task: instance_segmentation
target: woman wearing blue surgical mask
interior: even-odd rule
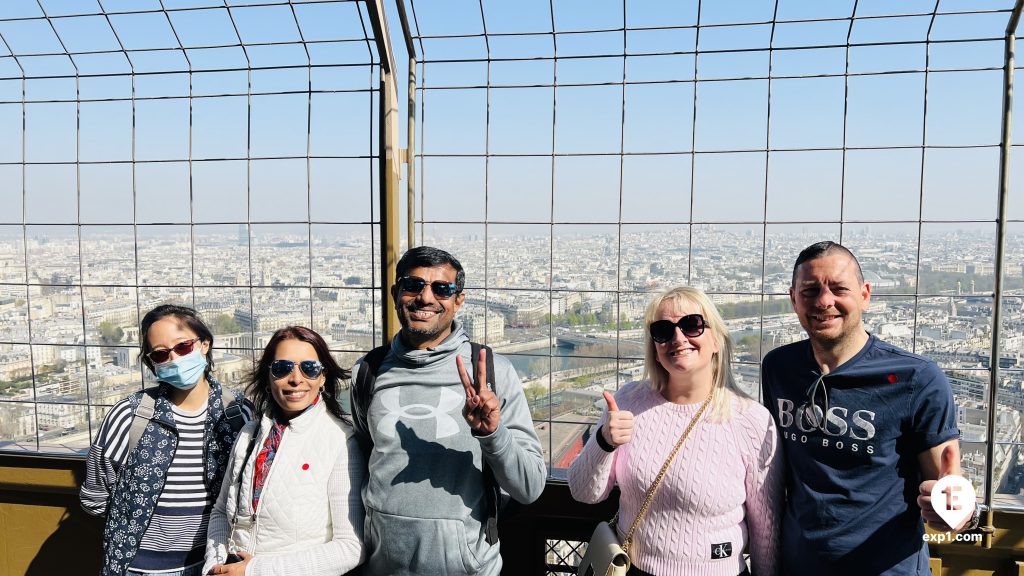
[[[212,333],[192,308],[174,305],[161,305],[147,313],[140,324],[141,361],[157,378],[159,385],[134,394],[114,405],[104,418],[90,451],[80,497],[86,512],[105,516],[103,576],[114,576],[158,573],[164,576],[198,576],[201,572],[210,514],[221,484],[232,445],[242,426],[252,417],[252,406],[241,394],[228,391],[213,377]]]

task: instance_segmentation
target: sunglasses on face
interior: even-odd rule
[[[649,329],[651,337],[655,342],[662,344],[667,343],[675,337],[675,329],[678,327],[684,335],[691,338],[695,338],[701,336],[707,326],[704,317],[700,314],[690,314],[680,318],[675,322],[668,320],[659,320],[651,323]]]
[[[274,360],[270,366],[270,373],[276,379],[284,378],[292,373],[296,365],[296,362],[288,360]],[[318,360],[306,360],[297,363],[301,373],[307,378],[312,379],[318,378],[323,373],[323,365]]]
[[[159,349],[150,351],[146,356],[155,364],[161,364],[169,360],[172,350],[178,357],[190,354],[194,349],[196,343],[200,341],[199,337],[193,339],[180,342],[171,348]]]
[[[398,279],[397,284],[401,293],[416,294],[420,294],[428,284],[424,279],[413,276],[406,276]],[[438,281],[429,283],[432,292],[437,299],[447,299],[457,294],[459,291],[457,284],[448,282]]]

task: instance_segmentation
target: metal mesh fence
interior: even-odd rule
[[[379,339],[379,222],[376,189],[379,59],[365,4],[357,2],[213,2],[192,0],[71,2],[31,0],[0,4],[0,254],[0,449],[9,451],[84,452],[109,406],[142,386],[147,378],[136,359],[139,318],[157,303],[176,302],[196,307],[214,330],[217,373],[221,380],[237,386],[273,329],[290,324],[308,325],[322,333],[345,365]]]
[[[875,290],[866,325],[885,340],[936,359],[951,378],[960,408],[964,469],[981,491],[989,467],[1007,506],[1018,492],[1024,298],[1022,212],[1016,187],[1009,203],[998,418],[987,422],[993,292],[1002,48],[1010,1],[819,2],[778,0],[723,4],[712,2],[421,0],[406,5],[417,51],[417,239],[452,251],[468,269],[468,299],[461,315],[471,336],[510,356],[521,374],[553,476],[563,474],[599,412],[599,391],[641,377],[643,309],[654,292],[683,283],[708,291],[722,309],[737,345],[734,368],[743,387],[758,396],[758,362],[769,349],[803,337],[786,297],[792,262],[800,248],[826,237],[856,251]],[[380,57],[365,2],[168,0],[100,1],[16,0],[0,4],[0,261],[0,450],[82,452],[106,407],[144,383],[134,352],[139,316],[158,302],[177,301],[196,306],[216,330],[218,375],[235,384],[274,327],[305,323],[327,336],[345,365],[380,339],[378,162]],[[985,462],[988,427],[996,427],[995,462]]]
[[[410,0],[409,11],[420,61],[416,76],[419,120],[417,234],[423,243],[447,248],[464,261],[470,286],[463,314],[472,335],[515,358],[554,474],[558,477],[578,453],[583,433],[600,413],[600,392],[641,377],[643,308],[655,292],[685,283],[706,290],[721,308],[737,346],[733,366],[742,387],[759,397],[759,361],[769,349],[804,337],[787,297],[793,260],[803,247],[825,238],[842,242],[858,255],[874,291],[865,320],[870,331],[893,343],[936,359],[951,378],[959,406],[965,472],[983,494],[985,466],[994,466],[1004,504],[1015,505],[1020,479],[1019,347],[1022,277],[1021,209],[1015,187],[1010,204],[1002,352],[1003,380],[996,423],[996,462],[984,462],[994,274],[1003,31],[1013,2],[804,2],[783,0],[745,3],[536,0],[511,4],[485,0],[450,2]]]

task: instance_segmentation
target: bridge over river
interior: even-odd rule
[[[644,354],[644,345],[642,341],[628,340],[608,335],[585,333],[571,333],[567,332],[556,335],[556,344],[560,347],[570,347],[575,349],[587,346],[605,345],[614,347],[618,345],[618,357],[635,357],[642,358]]]

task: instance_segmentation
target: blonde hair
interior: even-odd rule
[[[751,398],[736,384],[731,367],[733,344],[723,319],[715,306],[704,292],[696,288],[680,286],[657,295],[647,307],[645,314],[645,325],[648,329],[645,333],[645,362],[644,377],[654,391],[661,393],[670,381],[668,371],[659,363],[655,343],[650,335],[649,327],[655,321],[659,308],[666,303],[674,305],[679,308],[681,303],[689,303],[699,307],[706,323],[706,329],[717,341],[719,351],[712,356],[712,398],[709,408],[709,418],[715,421],[729,421],[732,415],[731,400],[734,396],[741,400],[741,405]]]

